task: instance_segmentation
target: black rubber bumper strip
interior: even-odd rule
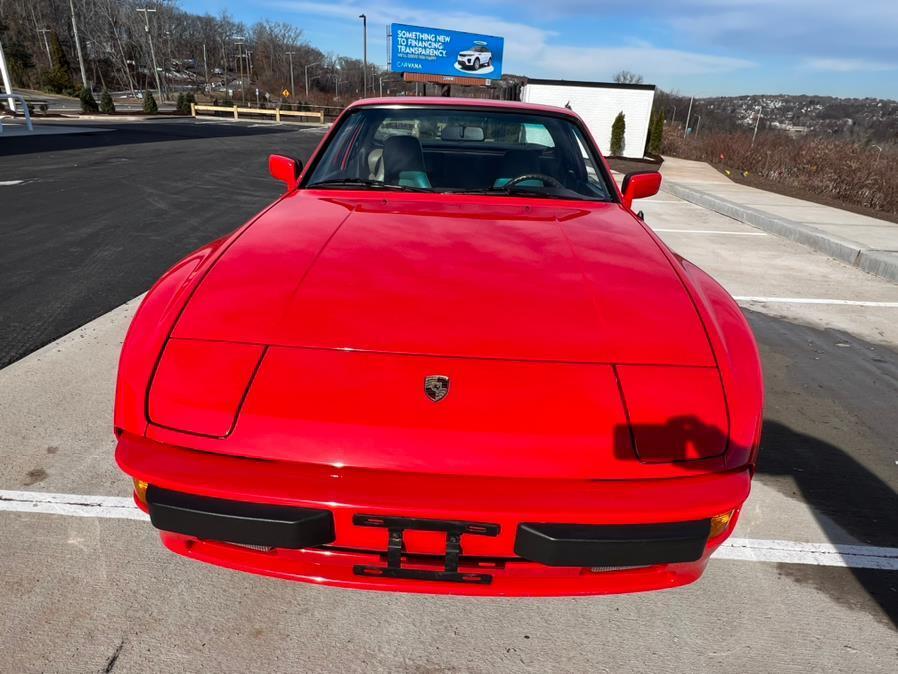
[[[152,524],[158,529],[193,536],[202,539],[269,547],[298,549],[332,543],[335,539],[333,514],[326,510],[267,505],[203,497],[162,489],[151,485],[147,491],[147,501]]]
[[[525,523],[519,525],[515,543],[515,553],[522,558],[551,566],[599,567],[604,566],[640,566],[697,561],[703,555],[710,531],[710,519],[666,524],[632,525],[591,525],[544,523]]]

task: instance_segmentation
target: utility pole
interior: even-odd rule
[[[365,13],[358,16],[363,20],[363,65],[364,69],[363,76],[363,98],[367,97],[368,93],[367,87],[368,77],[367,45],[367,17]]]
[[[305,89],[306,95],[308,98],[309,90],[309,78],[308,74],[309,68],[316,66],[321,64],[321,62],[316,62],[311,64],[304,66],[305,82]]]
[[[690,102],[688,110],[687,115],[684,132],[684,139],[687,137],[689,129],[689,124],[691,116],[691,112],[693,104],[694,97],[690,97]]]
[[[345,79],[335,78],[335,98],[339,100],[339,85],[341,81],[343,82],[347,81]]]
[[[49,67],[52,71],[53,65],[52,58],[46,33],[50,32],[50,29],[42,28],[44,29],[38,29],[38,32],[41,33],[47,54]]]
[[[209,90],[209,82],[208,67],[206,47],[206,43],[204,41],[203,46],[204,69],[205,75],[205,81],[207,93]]]
[[[172,55],[172,39],[170,30],[166,30],[164,33],[167,39],[168,49],[168,56],[169,66],[174,72],[174,63]],[[171,80],[165,78],[165,61],[163,58],[163,74],[162,79],[166,86],[165,89],[166,96],[170,96],[171,92]]]
[[[288,55],[289,61],[290,83],[290,89],[291,97],[295,98],[294,70],[293,61],[293,57],[296,52],[286,52],[286,55]]]
[[[155,56],[151,33],[149,27],[149,21],[148,17],[149,13],[155,13],[157,9],[143,8],[139,8],[135,11],[143,13],[145,20],[145,31],[147,35],[149,44],[152,64],[154,74],[157,87],[157,93],[162,101],[162,89],[157,66]]]
[[[699,114],[696,129],[695,135],[697,138],[701,127],[702,116],[700,115]]]
[[[751,147],[753,147],[758,132],[759,124],[761,117],[761,107],[759,107],[755,126],[751,143]]]
[[[245,89],[245,85],[243,71],[243,64],[241,60],[241,48],[244,44],[244,37],[236,37],[235,44],[237,47],[237,61],[240,79],[242,100],[244,105],[246,104]]]
[[[228,69],[227,42],[230,38],[230,35],[225,35],[222,39],[221,43],[223,62],[223,78],[222,83],[223,95],[228,98],[231,96],[228,94],[229,86],[228,88],[229,80]]]
[[[79,61],[80,70],[82,81],[82,86],[86,88],[91,88],[86,77],[86,73],[83,56],[80,44],[79,35],[75,15],[74,0],[69,0],[70,4],[74,38]]]
[[[379,79],[379,96],[383,98],[383,77],[381,76],[377,79]]]
[[[9,94],[13,93],[10,76],[8,70],[5,55],[3,50],[2,43],[0,43],[0,76],[6,93]],[[9,111],[15,115],[16,111],[16,99],[9,97],[6,99]]]

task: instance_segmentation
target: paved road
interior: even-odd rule
[[[71,334],[0,371],[0,490],[28,492],[31,512],[14,512],[15,504],[0,499],[0,600],[0,671],[271,671],[825,671],[892,672],[898,655],[898,572],[814,564],[802,544],[854,545],[865,551],[898,547],[898,286],[665,194],[642,203],[649,223],[678,251],[716,275],[743,303],[761,344],[767,375],[767,422],[760,472],[735,536],[770,546],[753,548],[757,561],[734,561],[731,547],[694,586],[653,594],[569,599],[466,599],[344,591],[249,576],[191,562],[163,551],[149,525],[115,512],[119,500],[92,511],[85,505],[97,496],[128,497],[129,485],[112,463],[111,406],[117,351],[136,302],[126,303]],[[38,499],[46,493],[85,495],[51,515]],[[95,181],[114,180],[115,166],[106,166]]]
[[[0,368],[143,292],[168,266],[195,248],[236,228],[273,199],[281,188],[267,173],[267,155],[276,151],[305,159],[320,139],[320,134],[288,126],[209,123],[176,120],[106,124],[102,133],[0,139],[0,210],[4,243],[0,247]],[[97,127],[99,123],[93,119],[86,126]]]

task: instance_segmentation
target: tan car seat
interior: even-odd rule
[[[371,151],[368,156],[369,179],[373,180],[382,181],[384,180],[383,150],[378,148]]]

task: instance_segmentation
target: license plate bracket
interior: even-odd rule
[[[452,520],[440,520],[417,518],[356,514],[353,518],[353,524],[357,526],[384,528],[388,529],[387,566],[355,565],[353,570],[356,575],[371,577],[381,577],[475,584],[491,584],[492,578],[491,574],[481,573],[459,572],[459,564],[462,553],[461,536],[466,535],[478,535],[496,537],[501,529],[498,524]],[[446,553],[444,559],[444,569],[440,571],[402,567],[402,555],[405,549],[404,534],[406,530],[441,532],[446,533]]]

